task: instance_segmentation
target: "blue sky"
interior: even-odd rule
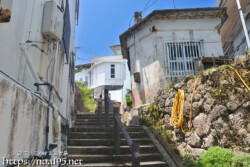
[[[89,58],[94,57],[113,55],[113,51],[108,46],[119,44],[119,35],[121,34],[129,28],[129,23],[134,14],[135,11],[141,11],[145,8],[146,4],[150,5],[154,4],[142,14],[143,18],[154,10],[163,9],[173,9],[174,5],[173,1],[175,1],[176,8],[185,8],[208,7],[215,7],[217,0],[80,0],[80,6],[79,23],[76,30],[76,37],[75,46],[81,47],[77,51],[77,55],[76,64],[82,64],[91,62]],[[131,21],[131,27],[133,24],[134,20]]]

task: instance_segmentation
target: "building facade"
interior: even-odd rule
[[[134,101],[134,107],[138,107],[142,104],[148,103],[152,101],[156,95],[158,90],[167,87],[183,78],[184,76],[195,73],[194,60],[203,57],[217,57],[223,54],[222,46],[220,37],[218,30],[222,24],[226,17],[226,12],[224,8],[198,8],[194,9],[159,10],[154,11],[143,19],[135,17],[135,25],[122,34],[120,36],[123,57],[127,58],[131,74],[131,84]]]
[[[236,0],[218,0],[217,2],[217,6],[220,7],[226,7],[227,9],[228,18],[227,19],[221,28],[220,31],[223,47],[224,54],[228,56],[229,57],[233,57],[237,55],[245,55],[246,49],[247,49],[247,45],[243,28],[241,20],[239,14],[238,6],[237,5]],[[248,36],[250,33],[250,0],[240,0],[241,7],[244,17],[246,23],[246,27],[248,32]]]
[[[12,0],[1,0],[2,8],[11,10],[11,18],[9,22],[0,24],[0,95],[0,132],[1,136],[0,145],[0,157],[4,157],[12,159],[16,158],[20,159],[34,156],[35,152],[44,151],[52,143],[56,143],[56,151],[60,152],[65,149],[63,141],[65,136],[62,133],[66,127],[71,126],[72,120],[74,101],[74,73],[75,51],[74,53],[75,30],[78,14],[79,0],[55,0],[51,1],[41,0],[24,0],[20,1]],[[1,158],[0,164],[2,164],[3,158]],[[28,155],[23,153],[28,151]],[[49,106],[49,113],[47,109]]]
[[[121,102],[124,98],[128,88],[129,90],[130,88],[130,77],[127,65],[127,61],[123,59],[122,55],[121,54],[121,49],[119,45],[115,45],[117,46],[111,46],[111,48],[114,52],[114,55],[110,56],[99,57],[93,58],[91,59],[93,63],[91,67],[88,72],[89,76],[89,84],[88,82],[89,88],[94,88],[94,95],[97,99],[101,93],[102,95],[104,90],[104,89],[108,89],[111,97],[111,100],[115,100]]]
[[[89,77],[87,73],[91,66],[91,63],[87,64],[85,64],[77,65],[75,67],[75,81],[84,83],[88,83]]]

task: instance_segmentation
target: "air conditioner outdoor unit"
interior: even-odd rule
[[[58,40],[56,41],[61,41],[63,32],[63,12],[60,10],[55,1],[46,1],[44,5],[44,9],[42,27],[42,33],[44,36],[52,38]]]

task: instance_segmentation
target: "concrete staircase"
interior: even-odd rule
[[[110,127],[108,128],[105,127],[105,120],[103,115],[101,119],[99,126],[97,120],[97,115],[92,114],[84,115],[77,115],[75,126],[71,128],[68,134],[68,145],[67,150],[69,154],[68,159],[79,159],[83,160],[83,166],[88,167],[92,166],[101,167],[121,167],[131,166],[131,154],[128,146],[124,138],[122,133],[120,131],[121,141],[121,155],[114,155],[113,129],[113,118],[111,113],[109,117]],[[129,134],[134,143],[140,143],[141,165],[143,167],[168,167],[167,163],[163,159],[163,157],[150,139],[149,137],[142,127],[138,126],[129,126],[131,127],[126,127]]]

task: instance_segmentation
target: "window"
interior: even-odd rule
[[[80,78],[80,82],[83,82],[83,78]]]
[[[111,78],[115,78],[115,65],[113,64],[111,64]]]
[[[194,59],[198,58],[202,56],[202,48],[203,42],[201,41],[197,42],[176,42],[166,43],[167,63],[167,72],[168,76],[173,77],[184,76],[189,74],[193,74],[195,69],[194,66]]]
[[[88,76],[85,76],[85,81],[89,82],[88,81]]]

